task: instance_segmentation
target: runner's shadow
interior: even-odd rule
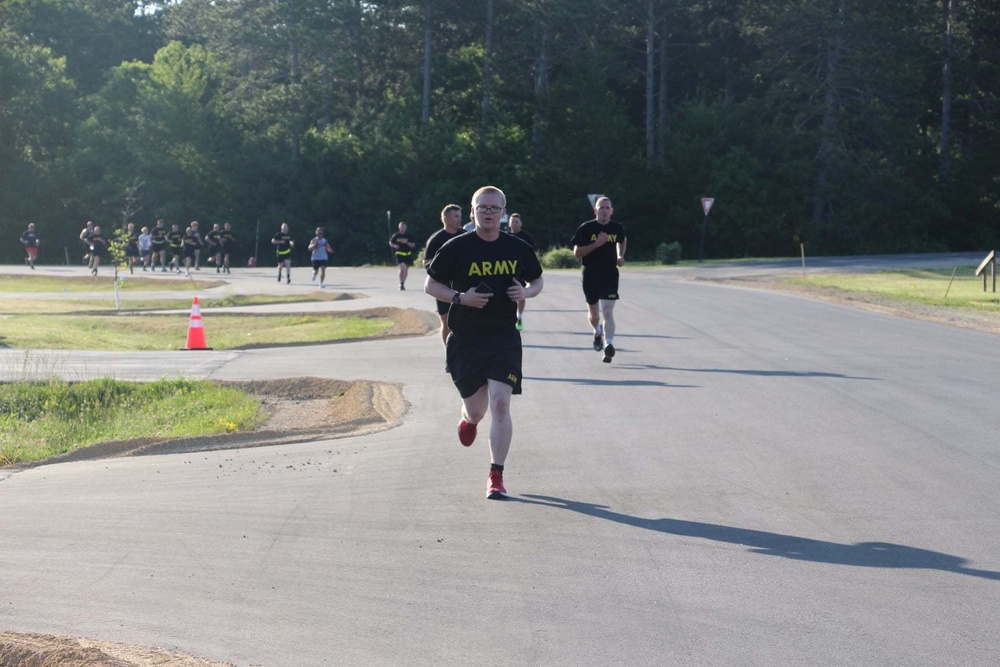
[[[860,376],[853,376],[837,373],[814,371],[794,371],[739,369],[688,368],[661,366],[649,364],[619,364],[618,367],[636,370],[658,370],[684,372],[729,374],[771,377],[809,377],[874,381],[880,378]]]
[[[698,388],[698,385],[686,385],[666,383],[666,382],[642,380],[609,380],[589,378],[567,378],[545,377],[534,377],[524,376],[523,380],[566,383],[599,386],[644,386],[678,388]]]
[[[843,544],[782,534],[707,523],[668,518],[646,519],[612,511],[606,506],[526,493],[524,497],[511,497],[516,501],[566,510],[631,526],[668,534],[698,538],[744,546],[754,553],[829,564],[879,568],[898,568],[940,570],[1000,581],[1000,572],[967,568],[967,559],[944,553],[890,543],[870,542]]]

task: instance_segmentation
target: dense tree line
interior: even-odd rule
[[[715,197],[703,248],[707,257],[795,254],[801,241],[811,255],[988,248],[1000,243],[1000,10],[993,0],[487,0],[178,0],[157,4],[136,0],[4,0],[0,5],[0,232],[6,240],[0,261],[21,261],[17,238],[28,222],[36,222],[45,247],[41,262],[63,262],[63,246],[78,260],[77,234],[87,219],[112,228],[126,222],[233,222],[247,257],[260,222],[262,255],[270,256],[268,240],[282,220],[305,240],[316,225],[324,225],[336,248],[335,264],[387,261],[389,228],[402,219],[423,239],[437,228],[441,206],[455,201],[468,211],[468,195],[484,182],[500,185],[542,246],[566,245],[576,225],[590,215],[586,194],[609,193],[632,238],[630,255],[651,258],[657,243],[679,241],[688,257],[696,254],[702,222],[700,197]]]

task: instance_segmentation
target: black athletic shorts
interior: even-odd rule
[[[316,271],[327,266],[328,266],[328,260],[312,260],[312,267],[314,271]]]
[[[451,306],[451,302],[446,302],[439,300],[435,299],[437,311],[438,315],[444,315],[449,313]]]
[[[583,272],[582,284],[585,297],[587,303],[592,305],[598,303],[599,300],[617,300],[619,297],[618,293],[619,279],[619,273],[616,268],[613,273],[605,273]]]
[[[411,267],[414,263],[414,253],[410,252],[405,254],[396,253],[395,256],[397,264],[404,264]]]
[[[449,335],[446,348],[447,364],[454,383],[463,398],[469,398],[491,379],[510,385],[513,389],[513,394],[521,394],[521,378],[522,350],[520,333],[512,328],[509,330],[486,335],[458,336],[453,333]]]

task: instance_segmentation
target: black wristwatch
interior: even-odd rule
[[[453,305],[460,305],[460,301],[461,293],[457,291],[453,294],[451,301]]]

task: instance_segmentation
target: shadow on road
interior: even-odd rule
[[[609,380],[589,378],[569,378],[547,377],[532,377],[524,376],[523,380],[566,383],[599,386],[644,386],[678,388],[698,388],[698,385],[690,385],[674,384],[656,381],[638,380]]]
[[[520,502],[573,511],[578,513],[660,533],[692,537],[740,545],[748,548],[754,553],[822,563],[877,568],[901,568],[939,570],[1000,581],[1000,572],[966,567],[967,560],[958,556],[891,543],[871,542],[844,544],[782,534],[707,523],[666,518],[646,519],[612,511],[606,506],[539,495],[528,494],[510,499]]]
[[[874,381],[880,378],[860,376],[853,376],[837,373],[814,371],[795,371],[740,369],[703,368],[693,368],[671,367],[646,364],[618,364],[616,367],[637,370],[656,370],[701,373],[719,373],[770,377],[808,377],[842,379]]]

